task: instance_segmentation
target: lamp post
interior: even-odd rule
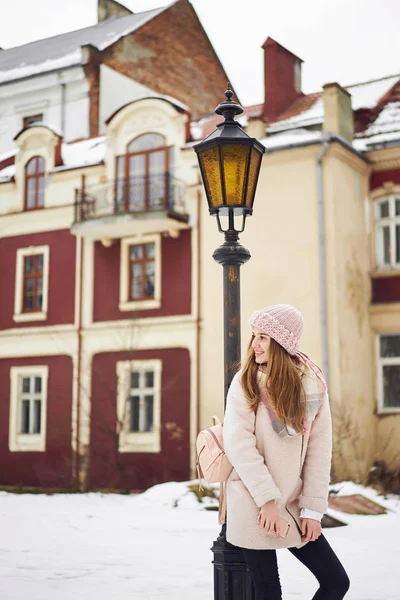
[[[255,194],[262,158],[266,148],[255,139],[247,135],[234,117],[244,112],[242,107],[232,100],[232,92],[229,87],[225,93],[226,99],[215,110],[216,114],[224,116],[224,120],[217,125],[217,129],[200,143],[195,145],[194,149],[197,154],[210,214],[216,216],[219,232],[224,234],[225,242],[213,252],[213,259],[223,266],[224,336],[224,408],[226,405],[226,396],[241,354],[240,331],[240,267],[250,259],[250,252],[239,243],[239,233],[244,232],[246,217],[252,214]],[[255,596],[253,585],[240,550],[226,541],[226,525],[223,525],[219,536],[212,548],[214,555],[214,600],[254,600]]]

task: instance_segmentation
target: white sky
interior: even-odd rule
[[[244,0],[235,2],[239,10],[232,9],[233,0],[191,0],[193,5],[243,104],[260,103],[263,99],[263,53],[260,47],[269,35],[305,61],[303,65],[303,91],[307,93],[318,91],[324,83],[335,81],[345,85],[400,72],[400,0]],[[95,24],[97,19],[97,0],[69,0],[65,2],[50,0],[0,0],[0,47],[7,48]],[[120,0],[131,10],[138,12],[170,4],[165,0]],[[223,82],[221,92],[225,90]]]

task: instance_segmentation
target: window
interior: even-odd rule
[[[43,113],[38,113],[38,114],[26,116],[27,117],[23,117],[23,127],[24,129],[36,123],[40,123],[43,122]]]
[[[47,386],[48,366],[33,366],[31,367],[12,367],[10,371],[10,413],[9,436],[9,451],[45,451],[46,441]]]
[[[161,264],[160,235],[144,235],[140,237],[122,238],[121,244],[120,287],[120,300],[119,307],[121,311],[144,309],[152,309],[161,307]]]
[[[155,242],[140,244],[133,244],[129,246],[129,299],[133,301],[140,300],[154,299],[155,254]]]
[[[148,133],[135,138],[127,147],[127,154],[117,157],[116,171],[117,175],[116,186],[116,204],[118,209],[122,211],[143,211],[167,208],[170,202],[171,176],[173,169],[173,147],[166,147],[166,140],[162,135],[154,133]]]
[[[29,160],[25,167],[25,209],[30,210],[44,207],[44,194],[45,172],[45,162],[43,158],[39,156],[35,156]]]
[[[378,339],[379,343],[378,358],[378,413],[400,412],[400,334],[392,334],[390,335],[381,335]]]
[[[376,259],[377,267],[400,268],[400,195],[391,195],[383,198],[376,202],[375,207],[375,237]]]
[[[42,254],[24,256],[23,279],[24,277],[23,288],[22,312],[37,312],[41,311],[43,302],[43,273],[44,255]]]
[[[49,246],[40,246],[38,247],[30,247],[17,250],[15,295],[14,306],[14,320],[17,322],[24,321],[43,320],[47,319],[48,295],[49,261]]]
[[[161,360],[154,360],[144,361],[121,361],[117,363],[118,393],[119,447],[120,452],[160,452],[161,443],[160,436],[161,371],[162,365]]]

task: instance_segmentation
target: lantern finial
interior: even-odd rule
[[[237,115],[243,113],[243,108],[237,103],[232,100],[233,92],[230,87],[229,81],[227,84],[227,88],[225,92],[226,99],[214,110],[216,114],[224,116],[225,121],[217,125],[218,126],[228,122],[229,123],[234,122],[240,127],[239,123],[235,122],[234,118]]]

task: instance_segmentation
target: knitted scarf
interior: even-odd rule
[[[298,352],[296,355],[306,368],[303,374],[302,381],[305,393],[305,406],[304,429],[308,431],[320,407],[327,390],[327,386],[321,369],[314,363],[310,357],[305,354]],[[265,392],[265,387],[261,392],[260,399],[266,407],[270,416],[274,431],[281,437],[294,437],[302,434],[290,426],[285,426],[278,418],[275,414]]]

